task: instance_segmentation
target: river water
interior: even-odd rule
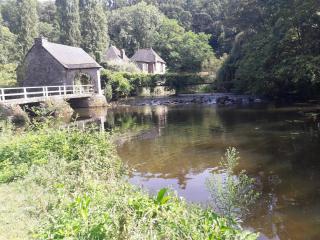
[[[119,142],[118,151],[119,155],[128,165],[130,169],[130,181],[144,188],[153,193],[164,187],[170,187],[189,201],[206,205],[210,204],[208,191],[205,182],[208,177],[217,167],[226,149],[230,146],[236,147],[240,154],[240,168],[245,169],[250,176],[255,178],[260,185],[261,197],[257,203],[251,210],[251,215],[242,223],[245,227],[261,233],[261,239],[320,239],[320,132],[318,124],[301,114],[300,110],[305,110],[305,108],[297,108],[253,107],[243,108],[190,105],[188,106],[158,106],[124,107],[102,113],[104,129],[116,129],[120,132],[130,132],[131,134]]]

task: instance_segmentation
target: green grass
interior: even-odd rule
[[[159,190],[159,194],[153,197],[127,182],[126,169],[116,154],[114,147],[108,135],[91,130],[85,131],[74,129],[54,129],[47,126],[18,133],[9,131],[1,136],[0,151],[0,172],[1,178],[0,193],[9,193],[1,200],[0,223],[0,239],[120,239],[256,239],[257,235],[242,230],[238,225],[216,215],[212,210],[189,204],[165,189]]]

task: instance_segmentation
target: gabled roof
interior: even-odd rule
[[[129,59],[126,55],[124,51],[123,53],[123,57],[120,50],[114,46],[110,46],[106,53],[105,58],[104,56],[104,60],[108,61],[117,60],[121,60],[128,61]]]
[[[131,60],[135,61],[136,62],[140,62],[153,63],[158,62],[165,63],[165,61],[151,48],[147,48],[149,49],[141,49],[137,50],[135,54],[132,56]]]
[[[66,68],[69,69],[90,68],[101,68],[101,66],[87,53],[81,48],[68,46],[66,45],[58,44],[49,42],[45,40],[46,41],[42,41],[42,47],[48,51],[56,60]]]

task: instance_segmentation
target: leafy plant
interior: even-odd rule
[[[168,190],[167,188],[163,188],[160,190],[159,191],[155,200],[155,203],[159,205],[163,205],[167,203],[170,199],[170,196],[167,195]]]
[[[255,203],[258,198],[260,194],[256,191],[255,186],[255,179],[249,177],[243,169],[240,173],[236,174],[235,169],[238,166],[240,158],[236,149],[234,148],[228,148],[225,155],[220,164],[222,171],[214,173],[207,179],[206,184],[209,191],[211,195],[212,204],[214,209],[223,216],[232,219],[240,220],[246,216],[250,211],[250,207]]]

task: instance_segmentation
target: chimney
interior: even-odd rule
[[[47,39],[47,38],[41,36],[39,37],[34,39],[34,44],[38,46],[43,46],[44,43],[49,41]]]
[[[125,50],[123,49],[121,49],[120,52],[121,58],[124,59],[125,54]]]

